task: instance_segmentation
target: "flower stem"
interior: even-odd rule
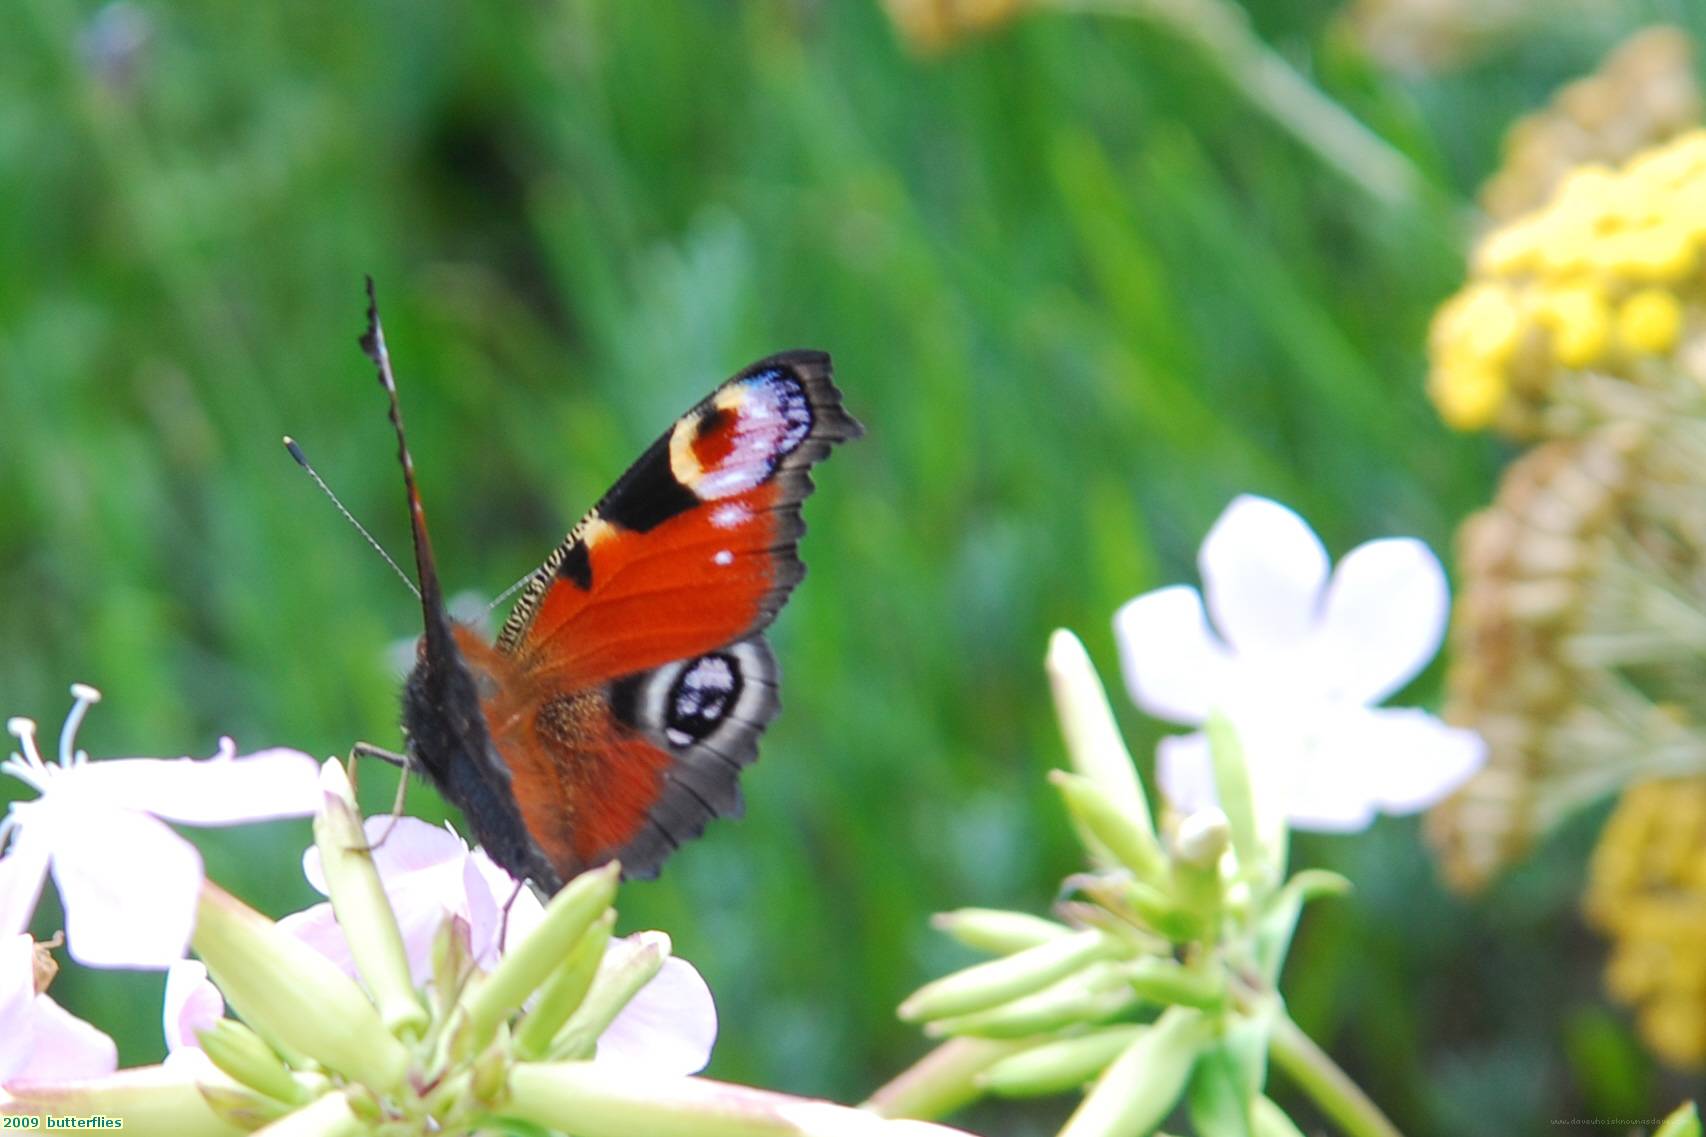
[[[1205,56],[1250,102],[1372,196],[1391,206],[1415,202],[1423,180],[1410,160],[1315,87],[1253,33],[1243,12],[1224,0],[1053,0],[1054,7],[1135,17],[1159,23],[1201,48]]]
[[[976,1081],[977,1075],[998,1061],[1025,1048],[1029,1042],[1000,1041],[963,1037],[943,1043],[874,1092],[862,1107],[885,1117],[931,1120],[950,1114],[980,1097],[983,1091]]]
[[[1401,1137],[1400,1132],[1363,1091],[1288,1015],[1283,1012],[1275,1016],[1269,1039],[1269,1053],[1274,1060],[1329,1118],[1351,1137]]]

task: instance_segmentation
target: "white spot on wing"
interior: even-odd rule
[[[732,563],[733,559],[733,555],[731,551],[725,549],[717,552],[712,558],[714,563],[719,566],[726,566]]]
[[[714,509],[710,516],[711,523],[716,527],[728,529],[736,528],[746,523],[752,516],[751,511],[737,503],[728,503]]]

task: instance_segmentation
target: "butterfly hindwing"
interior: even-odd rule
[[[493,649],[462,645],[504,678],[482,703],[497,749],[506,759],[526,828],[562,878],[611,858],[620,859],[628,876],[650,876],[676,846],[700,833],[711,818],[740,810],[738,772],[756,757],[757,738],[778,709],[776,663],[762,634],[804,572],[794,547],[803,529],[799,506],[812,487],[808,468],[861,428],[842,408],[825,353],[802,351],[773,356],[742,371],[689,411],[635,463],[530,579]]]

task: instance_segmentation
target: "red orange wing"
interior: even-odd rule
[[[563,875],[617,856],[630,876],[649,876],[674,847],[701,832],[709,818],[739,811],[738,771],[755,757],[757,737],[777,711],[776,665],[762,634],[805,571],[796,553],[802,500],[813,489],[808,470],[838,442],[863,433],[843,408],[824,353],[796,351],[761,360],[720,386],[652,445],[531,578],[496,643],[505,680],[482,708],[509,769],[529,833]]]

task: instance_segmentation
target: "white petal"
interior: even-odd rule
[[[105,1077],[117,1069],[116,1045],[108,1035],[62,1008],[48,995],[37,995],[34,1006],[34,1050],[26,1066],[6,1081],[9,1086],[33,1082],[62,1082]]]
[[[1149,713],[1172,722],[1200,725],[1226,697],[1232,678],[1232,661],[1227,650],[1210,629],[1199,593],[1188,586],[1174,586],[1143,594],[1124,605],[1115,615],[1114,626],[1128,689],[1135,703]]]
[[[206,966],[198,961],[185,959],[173,963],[167,973],[163,1004],[163,1024],[166,1043],[169,1053],[184,1048],[200,1049],[199,1032],[206,1030],[223,1017],[225,1005],[222,995],[208,977]]]
[[[459,914],[466,916],[469,928],[469,949],[477,965],[488,970],[496,964],[499,954],[502,914],[499,900],[494,898],[492,891],[473,857],[464,857],[462,871],[462,901]]]
[[[1485,745],[1475,732],[1450,727],[1432,715],[1414,708],[1357,710],[1343,714],[1323,732],[1320,743],[1302,768],[1291,802],[1290,815],[1297,828],[1342,831],[1365,828],[1379,810],[1393,814],[1413,813],[1436,804],[1470,777],[1485,760]]]
[[[707,984],[689,962],[670,956],[657,975],[622,1010],[598,1039],[596,1061],[629,1064],[658,1078],[698,1073],[709,1061],[717,1030],[715,1005]]]
[[[305,753],[286,749],[273,749],[238,758],[184,759],[112,759],[87,763],[64,775],[77,781],[77,793],[94,795],[111,804],[153,814],[164,819],[192,825],[217,826],[260,820],[311,815],[319,809],[322,798],[317,763]]]
[[[68,952],[77,962],[94,967],[165,968],[183,956],[194,927],[197,900],[203,877],[202,857],[193,846],[161,822],[146,815],[82,801],[75,818],[56,816],[52,870],[64,906]]]
[[[16,829],[7,855],[0,859],[0,936],[16,934],[27,929],[33,915],[47,869],[49,851],[45,842],[33,834],[27,821]]]
[[[394,878],[407,874],[450,866],[453,870],[452,882],[458,879],[460,860],[467,855],[467,846],[455,833],[411,816],[385,814],[366,818],[363,827],[372,852],[375,868],[389,888]],[[303,858],[304,872],[311,886],[323,894],[327,891],[318,847],[310,846]]]
[[[0,1084],[4,1084],[25,1067],[34,1048],[35,1029],[34,1008],[36,997],[34,974],[34,941],[29,935],[19,933],[6,936],[0,944]]]
[[[1157,780],[1166,799],[1175,811],[1183,815],[1217,804],[1212,759],[1206,734],[1196,733],[1164,737],[1157,746]]]
[[[1286,507],[1268,499],[1243,494],[1229,505],[1206,537],[1198,557],[1207,603],[1217,628],[1237,654],[1263,654],[1295,648],[1306,639],[1315,622],[1322,591],[1328,576],[1329,561],[1325,548],[1303,519]]]
[[[1380,702],[1408,683],[1436,655],[1445,632],[1449,607],[1449,592],[1443,567],[1426,545],[1411,538],[1377,540],[1359,546],[1339,562],[1327,590],[1318,631],[1319,662],[1322,683],[1331,694],[1365,705]]]
[[[1486,744],[1475,731],[1452,727],[1427,712],[1411,708],[1370,711],[1364,744],[1377,759],[1373,769],[1371,792],[1378,807],[1389,814],[1408,814],[1432,807],[1462,785],[1483,765],[1486,757]]]
[[[353,956],[330,903],[324,902],[281,918],[277,923],[279,928],[311,947],[351,976],[356,975]]]
[[[496,864],[483,849],[476,849],[471,852],[470,861],[479,871],[501,909],[507,904],[507,917],[504,921],[500,954],[526,939],[543,919],[544,905],[532,888],[522,887],[517,892],[518,882],[505,870]]]

